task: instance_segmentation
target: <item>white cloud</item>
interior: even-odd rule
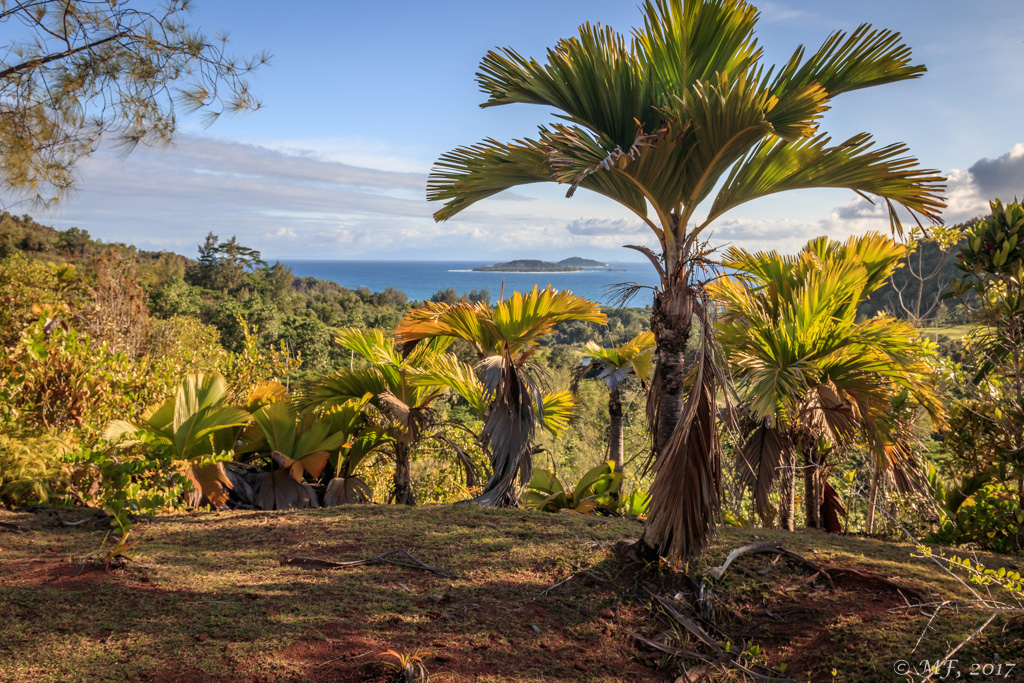
[[[782,3],[762,1],[758,3],[758,8],[763,18],[768,21],[777,22],[787,22],[795,20],[806,19],[811,16],[807,12],[790,7]]]
[[[629,218],[586,217],[571,221],[566,227],[569,233],[575,235],[589,236],[622,235],[646,233],[649,229],[640,219]]]
[[[656,247],[656,238],[644,223],[614,203],[587,192],[567,201],[561,188],[526,188],[520,193],[504,193],[473,206],[443,224],[434,223],[432,213],[439,207],[425,199],[426,173],[363,168],[307,153],[293,154],[260,146],[184,136],[171,150],[139,149],[123,161],[109,151],[101,151],[83,163],[81,193],[55,218],[60,227],[80,226],[100,239],[133,243],[143,248],[167,248],[191,255],[208,231],[225,238],[235,234],[242,243],[262,251],[266,258],[342,258],[488,260],[511,258],[552,258],[580,254],[609,261],[638,258],[620,247],[628,243]],[[732,243],[750,249],[798,250],[811,237],[825,235],[840,238],[870,230],[889,231],[885,205],[856,199],[822,212],[825,218],[804,220],[753,215],[718,220],[713,227],[714,244]],[[949,171],[947,222],[958,222],[986,213],[989,199],[1024,194],[1024,144],[995,159],[982,159],[966,169]],[[776,215],[791,205],[784,202],[776,205]]]

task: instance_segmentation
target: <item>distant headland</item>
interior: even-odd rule
[[[541,260],[525,259],[519,259],[507,262],[473,268],[473,271],[486,272],[579,272],[586,268],[597,268],[608,267],[608,264],[588,259],[577,257],[570,257],[557,262],[549,262]]]

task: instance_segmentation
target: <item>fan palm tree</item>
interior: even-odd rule
[[[788,190],[823,187],[845,188],[886,201],[893,230],[901,231],[897,207],[937,223],[944,179],[935,172],[921,169],[901,143],[877,148],[865,133],[836,144],[818,130],[819,119],[837,96],[859,89],[917,77],[926,69],[910,64],[910,51],[895,33],[863,25],[851,33],[835,32],[815,52],[799,47],[780,69],[766,68],[753,34],[759,13],[744,0],[645,0],[643,26],[626,37],[609,28],[583,24],[578,36],[560,41],[541,62],[503,48],[486,54],[477,77],[486,98],[485,107],[526,102],[557,110],[559,122],[540,127],[537,137],[506,143],[490,139],[442,155],[428,180],[427,199],[444,202],[434,219],[448,220],[474,203],[513,187],[543,181],[567,185],[569,197],[581,186],[628,207],[654,234],[659,250],[634,245],[649,258],[661,278],[653,302],[651,327],[658,345],[647,414],[652,425],[654,482],[645,535],[639,550],[677,560],[700,552],[714,531],[720,497],[719,448],[715,428],[716,384],[724,378],[703,325],[698,362],[687,380],[684,354],[694,317],[706,324],[709,303],[701,281],[702,245],[715,221],[733,208],[757,198]]]
[[[476,384],[468,377],[455,390],[467,398],[484,417],[483,437],[490,454],[492,476],[481,495],[475,499],[481,505],[506,507],[518,505],[520,488],[530,482],[532,470],[533,440],[538,423],[554,432],[565,428],[572,408],[572,399],[568,391],[544,394],[537,368],[531,360],[541,337],[552,332],[557,324],[571,319],[605,324],[608,319],[597,304],[567,291],[541,290],[535,287],[530,293],[516,292],[493,307],[484,302],[451,304],[435,303],[407,312],[395,330],[396,341],[412,348],[424,341],[463,339],[472,344],[478,355],[482,380]]]
[[[369,401],[385,421],[385,429],[392,438],[390,445],[394,452],[396,467],[392,499],[399,504],[414,505],[415,497],[411,482],[411,450],[424,436],[422,431],[432,423],[432,404],[448,391],[448,385],[439,381],[427,381],[423,379],[427,372],[436,373],[441,371],[442,361],[451,360],[447,350],[453,341],[448,338],[439,338],[419,347],[404,357],[395,346],[395,342],[376,329],[364,330],[345,328],[336,333],[335,342],[369,361],[369,367],[360,369],[344,369],[320,379],[296,391],[294,403],[302,414],[327,412],[369,395]],[[461,463],[469,469],[473,464],[460,454]]]
[[[351,449],[350,440],[363,416],[363,410],[371,397],[367,395],[357,400],[351,400],[316,415],[296,416],[293,406],[283,400],[262,407],[252,413],[253,423],[244,435],[244,451],[270,452],[270,458],[279,468],[269,472],[261,472],[256,479],[253,500],[260,509],[268,510],[319,506],[319,501],[315,492],[306,481],[306,476],[315,481],[322,475],[333,453],[337,456],[339,471],[345,458],[340,451]],[[339,486],[332,480],[328,485],[328,491]]]
[[[624,467],[623,419],[620,386],[631,374],[637,377],[646,385],[651,368],[654,352],[655,340],[652,332],[644,331],[625,343],[613,348],[603,348],[591,341],[585,343],[583,355],[589,361],[576,370],[579,375],[588,375],[596,369],[596,377],[604,382],[609,391],[609,444],[610,458],[615,464],[615,471],[622,472]]]
[[[882,315],[857,323],[857,307],[874,291],[884,284],[905,254],[905,247],[876,232],[841,243],[825,238],[814,239],[797,256],[781,256],[775,252],[750,253],[736,248],[728,249],[722,265],[740,272],[711,284],[710,291],[723,308],[717,324],[719,340],[728,357],[739,392],[749,413],[749,433],[738,454],[740,476],[755,482],[757,512],[767,524],[773,517],[767,496],[777,478],[781,482],[779,520],[782,528],[794,529],[794,477],[798,453],[804,459],[807,525],[821,526],[820,513],[827,494],[833,494],[823,476],[830,448],[864,438],[876,456],[878,469],[894,468],[903,473],[916,469],[908,446],[909,424],[894,418],[896,404],[912,398],[938,420],[943,413],[928,360],[935,351],[908,322]]]
[[[170,451],[183,476],[192,484],[192,491],[186,495],[189,503],[196,508],[206,501],[216,507],[223,507],[227,502],[232,485],[222,464],[223,456],[232,455],[238,433],[251,419],[250,413],[242,408],[227,405],[228,387],[225,378],[218,373],[208,374],[188,375],[178,387],[174,395],[144,411],[139,424],[123,420],[112,421],[103,429],[102,437],[111,441],[142,433],[148,434],[151,442],[162,445]],[[138,444],[139,440],[121,440],[123,446]]]

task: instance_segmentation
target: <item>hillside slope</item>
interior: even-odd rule
[[[377,662],[386,650],[419,655],[427,671],[445,681],[673,681],[685,665],[713,680],[741,680],[735,669],[721,665],[707,666],[662,650],[701,650],[649,597],[690,590],[684,574],[622,562],[611,550],[612,542],[641,532],[638,522],[465,507],[364,506],[299,512],[195,514],[165,517],[135,525],[142,538],[136,558],[120,570],[88,569],[75,577],[78,561],[99,546],[104,530],[61,525],[87,516],[80,511],[45,514],[0,512],[0,675],[3,681],[386,681],[391,675]],[[740,661],[804,681],[846,681],[893,680],[893,662],[938,659],[979,625],[984,614],[946,610],[926,629],[929,610],[909,609],[902,595],[874,581],[836,580],[833,587],[805,568],[768,554],[740,558],[713,591],[704,627]],[[883,577],[929,600],[969,597],[954,579],[927,562],[911,558],[914,547],[871,539],[726,528],[707,561],[719,565],[732,547],[775,539],[839,577],[838,566]],[[957,655],[962,662],[1024,662],[1024,617],[1001,617]],[[422,562],[460,578],[390,564],[372,564],[328,571],[310,571],[280,563],[286,556],[345,561],[369,558],[402,548]],[[987,566],[1011,565],[1015,559],[988,557]]]

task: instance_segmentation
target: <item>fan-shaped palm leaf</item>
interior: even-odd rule
[[[139,424],[119,420],[108,423],[102,434],[103,438],[115,440],[141,432],[149,433],[151,439],[170,449],[184,476],[193,483],[194,489],[188,501],[198,507],[204,498],[219,508],[226,503],[231,485],[220,462],[216,462],[213,456],[222,456],[233,447],[233,438],[227,447],[218,443],[218,435],[225,433],[236,435],[251,419],[250,413],[240,408],[224,405],[227,395],[227,384],[222,375],[195,374],[185,378],[173,396],[145,411]],[[135,444],[139,441],[122,441],[123,445]]]

